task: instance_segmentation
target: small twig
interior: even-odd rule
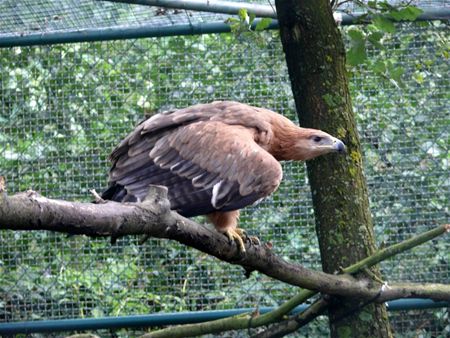
[[[385,284],[385,281],[384,281],[378,276],[369,269],[369,268],[366,267],[362,269],[362,271],[372,278],[375,281],[381,284]]]
[[[92,190],[89,190],[92,195],[93,195],[95,199],[95,203],[99,204],[103,204],[108,202],[102,198],[96,191],[95,189],[90,189]]]
[[[4,176],[0,176],[0,193],[7,191],[6,186],[6,178]]]

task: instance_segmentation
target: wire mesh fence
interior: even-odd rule
[[[67,0],[63,1],[51,0],[40,1],[39,6],[32,0],[15,1],[11,0],[5,0],[0,3],[0,32],[4,35],[21,36],[38,32],[42,34],[50,32],[65,32],[94,29],[125,28],[144,26],[161,27],[169,27],[175,25],[205,23],[219,21],[223,22],[231,16],[226,14],[191,11],[180,9],[167,9],[153,6],[130,4],[110,1],[80,0]],[[234,2],[249,2],[240,0]]]
[[[220,99],[231,99],[269,108],[295,119],[295,111],[281,47],[275,32],[267,33],[263,40],[238,40],[231,34],[163,38],[0,49],[0,124],[0,170],[8,181],[8,191],[12,193],[32,188],[49,197],[87,201],[91,199],[89,189],[101,190],[106,187],[110,151],[140,120],[156,111]],[[123,238],[112,246],[107,239],[91,239],[80,236],[69,237],[47,232],[23,232],[1,231],[0,239],[0,322],[50,319],[103,317],[177,311],[191,311],[277,305],[294,293],[294,289],[256,273],[245,279],[242,268],[222,263],[211,257],[172,242],[151,240],[140,246],[137,238]],[[369,186],[372,209],[379,244],[392,244],[448,220],[450,192],[449,161],[449,106],[448,50],[444,41],[449,32],[447,23],[435,23],[427,25],[405,24],[398,27],[399,33],[387,41],[384,51],[373,51],[369,60],[388,59],[404,69],[401,83],[384,78],[363,67],[354,70],[351,81],[354,104],[363,141],[365,170]],[[254,208],[247,208],[240,217],[243,227],[263,240],[272,242],[274,251],[288,259],[320,270],[319,250],[314,231],[314,219],[307,178],[302,164],[284,163],[284,181],[275,195]],[[441,240],[429,243],[383,263],[382,268],[387,281],[421,281],[450,283],[450,243]],[[423,319],[418,327],[415,313],[392,316],[399,336],[410,337],[421,330],[430,336],[445,336],[449,329],[447,309],[419,312]],[[321,320],[309,330],[318,334],[327,328]]]
[[[0,34],[4,37],[23,37],[28,35],[53,33],[84,32],[94,29],[99,30],[104,30],[121,28],[125,29],[141,27],[171,27],[177,25],[192,25],[215,22],[223,22],[233,16],[227,14],[204,12],[180,9],[170,9],[153,6],[132,4],[118,1],[84,0],[67,0],[63,1],[53,0],[41,0],[37,6],[34,0],[3,0],[0,4]],[[450,3],[446,0],[390,0],[391,5],[399,5],[410,4],[419,6],[424,9],[431,8],[437,8],[446,9],[450,8]],[[365,10],[362,5],[369,1],[348,2],[343,0],[336,9],[340,11],[352,13]],[[275,11],[275,0],[256,0],[252,1],[240,0],[235,0],[232,2],[244,2],[267,6]]]

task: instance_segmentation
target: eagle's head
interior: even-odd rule
[[[307,160],[329,153],[340,153],[342,154],[346,152],[346,145],[340,140],[323,131],[314,129],[301,128],[301,132],[298,134],[296,139],[293,143],[292,155],[292,159],[297,160]]]

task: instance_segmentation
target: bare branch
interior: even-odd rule
[[[227,237],[214,230],[185,218],[170,210],[170,205],[167,199],[167,188],[152,186],[146,199],[141,203],[119,203],[110,201],[102,204],[71,202],[46,198],[32,191],[11,196],[0,194],[0,229],[23,230],[47,230],[75,234],[82,234],[95,237],[102,236],[111,236],[116,238],[128,235],[146,235],[158,238],[172,239],[214,256],[229,263],[241,265],[247,270],[257,270],[267,275],[296,286],[333,294],[364,297],[370,296],[367,292],[369,281],[359,281],[350,276],[337,276],[307,269],[300,265],[288,262],[276,256],[267,245],[252,245],[246,243],[246,253],[241,253],[233,241],[229,241]]]
[[[436,284],[400,283],[396,283],[391,286],[385,286],[379,296],[373,300],[377,303],[381,303],[390,300],[407,297],[430,298],[437,300],[441,300],[450,302],[450,285]],[[272,325],[264,331],[253,336],[253,338],[274,338],[283,337],[288,334],[296,331],[300,328],[306,325],[326,310],[328,303],[325,299],[321,298],[301,313],[279,323]],[[366,301],[361,304],[357,304],[354,309],[350,309],[350,312],[359,310],[372,302]],[[345,317],[348,313],[344,313],[340,316]]]
[[[0,229],[23,230],[47,230],[73,234],[84,234],[90,236],[110,236],[115,238],[128,235],[141,235],[174,240],[202,251],[229,263],[241,265],[247,270],[256,270],[281,281],[307,289],[271,313],[260,315],[245,314],[234,318],[192,327],[193,332],[211,333],[220,327],[222,331],[232,322],[232,329],[238,329],[237,324],[247,327],[255,327],[268,324],[280,319],[294,307],[318,292],[338,296],[351,297],[378,302],[407,297],[420,297],[438,300],[450,300],[450,286],[439,284],[411,284],[405,283],[382,286],[375,281],[354,279],[351,275],[333,275],[307,269],[300,265],[288,262],[276,256],[271,250],[269,245],[253,245],[246,243],[246,253],[241,253],[235,243],[216,231],[187,219],[172,211],[167,196],[167,188],[152,186],[146,199],[141,203],[119,203],[109,201],[101,204],[70,202],[46,198],[32,191],[9,196],[0,192]],[[436,228],[409,240],[382,250],[342,271],[346,273],[353,273],[377,263],[398,253],[420,244],[450,230],[450,224]],[[303,315],[310,321],[317,312],[311,311]],[[181,330],[181,336],[186,336],[186,330]],[[170,337],[176,337],[173,332],[171,327]],[[322,309],[323,304],[319,304],[317,308]],[[162,338],[166,334],[161,332]],[[155,336],[155,332],[148,336]]]
[[[247,270],[256,270],[286,283],[308,289],[329,294],[365,298],[371,298],[380,291],[367,280],[358,280],[348,275],[333,275],[307,269],[300,265],[286,261],[278,257],[265,245],[246,245],[247,253],[241,253],[233,242],[229,241],[223,234],[185,218],[170,210],[170,206],[167,196],[167,188],[152,185],[148,195],[142,203],[125,203],[109,202],[102,204],[71,202],[46,198],[32,191],[9,196],[4,193],[0,194],[0,229],[25,230],[46,230],[93,236],[112,236],[116,238],[128,235],[143,235],[174,240],[214,256],[229,263],[241,265]],[[446,229],[441,229],[441,234]]]
[[[328,303],[323,299],[319,299],[310,306],[304,311],[296,316],[292,316],[288,319],[276,324],[272,325],[265,330],[251,337],[254,338],[275,338],[284,337],[285,335],[296,331],[300,328],[304,326],[319,316],[323,314],[327,307]]]
[[[249,314],[244,314],[234,317],[226,318],[206,323],[177,326],[152,332],[144,336],[145,338],[184,337],[218,332],[217,328],[222,328],[222,332],[226,330],[236,330],[248,328],[254,328],[277,322],[295,308],[317,293],[310,290],[301,290],[298,294],[271,312],[256,317]],[[382,303],[388,300],[409,297],[419,297],[450,301],[450,285],[436,284],[397,283],[390,286],[384,283],[377,290],[371,299],[367,299],[357,305],[358,309],[372,302]],[[385,248],[362,260],[346,268],[342,269],[342,273],[354,273],[372,266],[386,259],[424,243],[450,230],[450,225],[446,224],[401,242]],[[325,311],[328,304],[324,296],[303,312],[271,326],[266,330],[255,335],[255,338],[282,337],[287,334],[295,331],[307,324]]]
[[[256,316],[249,313],[208,322],[176,326],[148,333],[140,338],[175,338],[190,337],[233,330],[239,330],[258,327],[271,324],[281,319],[282,306],[264,315]],[[378,303],[382,303],[389,300],[408,297],[429,298],[439,300],[450,301],[450,285],[438,284],[396,284],[388,288],[383,288],[371,299],[362,301],[357,307],[358,310],[367,305],[373,302]],[[276,324],[270,327],[266,330],[254,336],[256,338],[267,338],[282,337],[287,334],[294,332],[320,315],[327,309],[328,302],[321,298],[301,313],[286,320]],[[345,313],[341,316],[345,317],[348,313]]]
[[[339,318],[344,318],[350,313],[359,310],[373,302],[380,303],[390,300],[408,297],[428,298],[450,302],[450,285],[438,284],[396,283],[391,286],[385,285],[379,295],[372,300],[364,301],[355,305],[355,307],[341,314]],[[265,330],[253,336],[252,338],[278,338],[294,332],[306,325],[320,315],[327,309],[328,303],[324,297],[319,299],[310,306],[304,311],[299,314],[292,316],[288,319],[270,326]]]

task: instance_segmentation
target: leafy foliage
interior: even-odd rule
[[[269,37],[273,32],[260,33],[269,28],[272,22],[272,18],[268,18],[256,19],[255,14],[251,13],[249,14],[246,9],[240,9],[237,18],[230,17],[226,21],[230,26],[232,34],[240,41],[252,42],[262,46],[269,40],[268,35]]]
[[[367,58],[367,49],[371,47],[375,47],[381,50],[385,49],[384,41],[391,39],[392,35],[396,33],[396,27],[395,22],[404,21],[414,21],[423,11],[417,7],[407,4],[396,6],[391,5],[388,1],[368,1],[367,3],[360,1],[355,1],[365,13],[357,19],[362,22],[368,21],[371,24],[360,26],[353,26],[347,33],[350,48],[347,53],[347,61],[350,66],[357,66],[366,63],[370,69],[388,79],[397,86],[401,85],[400,79],[403,74],[403,69],[392,64],[380,58],[374,61]]]

